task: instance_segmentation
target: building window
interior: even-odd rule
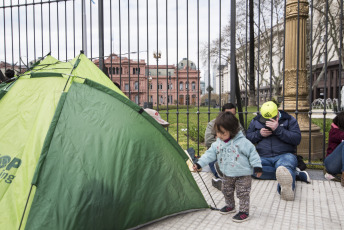
[[[133,68],[133,74],[135,74],[136,70],[136,68]]]
[[[158,75],[161,75],[161,72],[159,70]]]
[[[150,84],[150,90],[154,89],[153,88],[152,84]]]
[[[160,104],[163,104],[164,103],[162,94],[160,97]]]
[[[192,82],[192,89],[193,91],[196,90],[195,86],[195,82]]]
[[[182,66],[183,66],[183,63],[179,64]]]
[[[139,104],[139,102],[138,97],[139,99],[138,95],[135,95],[135,103],[138,104]]]
[[[153,102],[153,97],[154,96],[150,95],[150,102],[154,103]]]
[[[121,66],[120,70],[120,74],[123,74],[123,68]]]
[[[163,88],[163,84],[161,84],[163,83],[159,84],[158,89],[162,90]]]
[[[128,91],[129,89],[129,84],[127,83],[125,83],[125,90]]]
[[[137,81],[134,83],[134,86],[135,90],[138,90],[138,85],[139,85]]]
[[[172,99],[172,95],[169,95],[168,98],[168,103],[172,103],[173,102]]]
[[[119,73],[119,69],[120,68],[116,67],[116,72],[117,76]]]
[[[183,82],[180,82],[180,90],[183,90]]]

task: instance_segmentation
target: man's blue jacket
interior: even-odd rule
[[[272,157],[286,153],[296,153],[296,147],[300,144],[301,138],[301,132],[297,120],[293,117],[284,111],[280,110],[279,125],[271,135],[267,137],[263,137],[260,133],[260,129],[265,127],[265,124],[261,123],[259,119],[261,115],[259,114],[252,120],[248,129],[246,137],[254,144],[256,145],[257,152],[259,153],[260,157]]]

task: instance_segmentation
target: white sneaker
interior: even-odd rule
[[[281,194],[281,199],[288,201],[293,201],[294,199],[295,194],[293,189],[292,188],[292,184],[293,180],[292,176],[287,168],[283,166],[279,166],[276,171],[276,178],[281,188],[280,196]]]
[[[311,180],[309,174],[305,171],[300,171],[298,174],[299,177],[301,181],[303,181],[307,183],[311,183]]]

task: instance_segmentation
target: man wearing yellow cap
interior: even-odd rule
[[[295,193],[295,181],[297,176],[302,181],[309,183],[310,181],[309,175],[304,171],[297,171],[296,169],[298,161],[297,162],[296,151],[297,145],[299,145],[301,140],[301,132],[297,120],[287,113],[282,110],[278,110],[277,106],[273,101],[268,101],[261,106],[260,113],[251,122],[247,132],[247,138],[254,144],[261,158],[263,169],[263,174],[259,179],[278,180],[278,185],[277,189],[280,194],[282,199],[289,201],[294,200]]]

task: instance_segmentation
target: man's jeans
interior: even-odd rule
[[[209,166],[211,170],[215,177],[215,178],[219,178],[218,174],[217,174],[214,164],[218,161],[216,160],[214,161],[210,163],[209,162]]]
[[[340,143],[330,155],[326,157],[324,161],[325,167],[328,173],[335,175],[336,174],[341,174],[343,171],[344,173],[344,142]]]
[[[257,178],[254,174],[253,176],[254,178],[266,180],[276,180],[276,170],[279,166],[283,166],[287,168],[289,171],[293,179],[293,183],[292,185],[293,191],[295,188],[295,181],[297,172],[296,171],[297,164],[298,164],[296,155],[291,153],[287,153],[273,157],[268,158],[264,157],[261,157],[262,167],[263,173],[260,178]],[[278,192],[280,192],[280,186],[278,183]]]

